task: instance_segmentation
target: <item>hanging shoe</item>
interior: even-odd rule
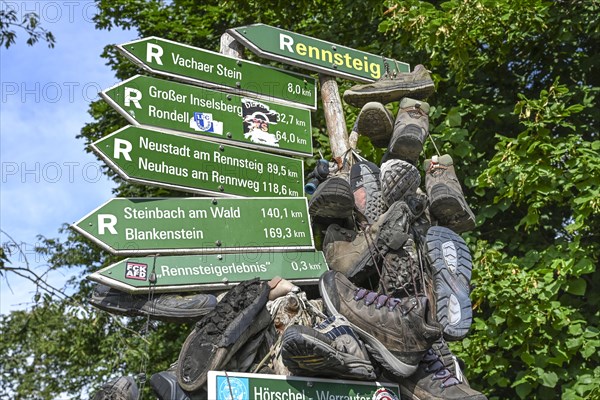
[[[383,104],[376,102],[369,102],[363,106],[357,117],[354,130],[360,135],[369,137],[373,146],[380,147],[386,147],[388,144],[391,137],[394,124],[394,119],[392,114]]]
[[[309,209],[309,213],[312,217],[335,218],[345,218],[351,216],[354,208],[354,199],[351,187],[347,175],[335,175],[328,178],[317,187],[308,204]]]
[[[388,208],[383,199],[380,184],[380,169],[373,163],[365,160],[354,164],[351,169],[350,174],[350,185],[353,193],[354,201],[354,206],[357,216],[358,221],[371,225],[376,222],[380,215],[384,213]]]
[[[409,162],[414,165],[418,165],[418,160],[429,131],[429,122],[428,115],[430,108],[428,103],[410,98],[404,98],[401,102],[394,126],[393,134],[387,149],[386,159],[397,158]]]
[[[421,180],[419,172],[415,166],[405,161],[398,159],[391,159],[382,164],[380,177],[381,181],[381,191],[385,202],[390,206],[397,201],[403,200],[405,196],[411,195],[415,195],[416,191],[420,184]]]
[[[110,381],[102,386],[94,395],[93,400],[138,400],[139,396],[139,390],[133,378],[128,376],[124,376]]]
[[[367,102],[377,102],[385,104],[395,101],[398,101],[404,97],[411,97],[417,99],[424,99],[435,92],[435,87],[429,72],[424,66],[419,64],[414,68],[413,72],[392,74],[388,72],[377,81],[373,83],[363,84],[354,86],[344,92],[343,97],[344,101],[349,104],[359,108],[363,107]]]

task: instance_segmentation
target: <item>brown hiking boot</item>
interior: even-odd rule
[[[343,97],[344,101],[349,104],[360,108],[369,102],[378,102],[384,104],[399,100],[406,96],[418,99],[424,99],[435,92],[435,87],[429,72],[424,66],[419,64],[414,68],[413,72],[407,73],[399,73],[393,74],[387,73],[374,83],[356,85],[344,92]]]
[[[395,123],[392,137],[387,150],[387,159],[392,158],[402,159],[411,163],[417,165],[419,157],[422,151],[425,140],[429,132],[429,122],[428,115],[430,108],[428,103],[410,98],[402,99]]]
[[[428,300],[426,296],[407,297],[400,299],[387,296],[356,287],[341,273],[335,271],[327,271],[321,277],[319,283],[319,289],[325,305],[330,314],[344,316],[349,322],[353,330],[361,337],[370,353],[386,370],[401,378],[414,374],[425,353],[441,335],[441,327],[435,320],[431,320]]]
[[[331,242],[324,246],[324,254],[328,264],[331,269],[341,272],[356,283],[361,282],[375,272],[375,267],[381,258],[390,250],[399,250],[409,237],[408,230],[414,218],[407,204],[401,201],[394,204],[379,218],[377,222],[358,234],[354,240],[349,242],[343,240]]]
[[[448,154],[441,156],[434,156],[424,162],[425,178],[425,184],[426,190],[430,203],[429,210],[431,215],[440,225],[448,227],[457,233],[469,231],[475,229],[475,217],[464,197],[461,186],[456,176],[452,159]]]
[[[363,106],[356,120],[354,129],[361,135],[369,137],[373,145],[377,147],[386,147],[388,144],[391,137],[394,124],[394,119],[392,114],[383,104],[376,102],[369,102]]]

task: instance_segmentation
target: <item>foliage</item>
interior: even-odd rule
[[[600,56],[595,49],[599,39],[600,3],[596,0],[581,1],[505,0],[393,1],[272,1],[250,2],[176,0],[171,2],[114,0],[98,2],[97,28],[120,27],[137,30],[140,37],[153,35],[217,51],[220,36],[227,28],[260,22],[415,64],[423,63],[431,70],[438,90],[429,100],[431,136],[440,152],[452,154],[468,200],[477,216],[478,228],[465,236],[474,257],[473,285],[474,323],[468,338],[451,346],[466,363],[469,382],[492,399],[600,399],[600,333],[598,328],[600,275],[597,270],[600,247],[599,191],[599,124]],[[2,316],[0,354],[5,361],[0,371],[8,389],[19,398],[52,398],[58,393],[83,394],[114,375],[139,373],[146,354],[150,373],[166,369],[175,358],[189,327],[162,323],[140,337],[146,321],[110,317],[84,304],[91,287],[84,275],[117,260],[71,231],[65,242],[46,238],[42,251],[51,267],[74,275],[69,282],[77,293],[63,301],[44,296],[34,309]],[[127,124],[104,102],[94,102],[89,111],[95,121],[83,127],[80,137],[88,144]],[[126,183],[107,170],[118,185],[114,193],[123,196],[186,195]],[[125,79],[140,71],[108,47],[103,54],[119,79]],[[322,109],[312,118],[315,149],[329,155]],[[378,162],[382,153],[362,137],[358,146],[364,156]],[[347,127],[351,127],[358,110],[344,105]],[[430,140],[425,151],[428,156],[436,150]],[[340,92],[353,83],[340,81]]]
[[[40,26],[39,16],[36,13],[30,12],[22,14],[20,22],[16,9],[12,8],[9,4],[6,4],[6,8],[0,9],[0,46],[4,45],[6,49],[15,44],[17,34],[14,28],[22,28],[28,36],[26,43],[31,46],[38,42],[41,39],[47,42],[49,48],[53,48],[55,41],[54,35],[49,31]]]

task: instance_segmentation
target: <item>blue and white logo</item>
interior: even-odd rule
[[[231,377],[221,376],[217,376],[217,400],[250,400],[249,382],[248,378]]]
[[[204,132],[213,133],[221,135],[223,134],[223,123],[219,121],[214,120],[212,113],[195,112],[193,119],[190,120],[190,128],[195,129],[193,130]]]

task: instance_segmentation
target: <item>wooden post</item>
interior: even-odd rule
[[[228,33],[224,33],[220,39],[220,53],[222,54],[239,58],[243,58],[243,46],[238,42],[230,35]]]
[[[343,112],[342,105],[337,83],[334,77],[321,74],[319,74],[321,89],[321,93],[326,123],[332,154],[340,166],[344,156],[347,156],[346,170],[351,166],[352,156],[348,157],[348,151],[351,147],[349,141]]]

